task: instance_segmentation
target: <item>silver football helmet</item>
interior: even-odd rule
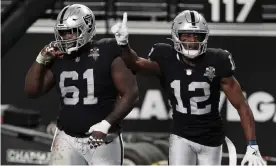
[[[196,11],[185,10],[176,16],[172,24],[171,32],[172,36],[172,40],[174,43],[174,47],[176,51],[182,54],[188,58],[194,58],[206,52],[207,46],[207,42],[209,34],[209,30],[207,24],[207,23],[203,16]],[[182,34],[193,34],[201,36],[200,40],[195,42],[184,42],[180,40],[180,35]],[[195,44],[199,45],[195,48],[191,48],[190,46]]]
[[[79,4],[72,4],[74,5],[69,5],[63,8],[59,14],[58,15],[55,26],[55,38],[58,46],[61,52],[69,54],[73,51],[75,51],[86,44],[87,43],[91,41],[96,32],[95,23],[95,18],[94,14],[87,6]],[[69,33],[71,36],[75,36],[72,38],[67,38],[65,35]]]

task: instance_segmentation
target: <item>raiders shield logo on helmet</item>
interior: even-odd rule
[[[88,14],[87,15],[83,17],[83,18],[85,22],[87,26],[88,24],[89,29],[92,29],[92,24],[93,18],[92,20],[92,15]]]

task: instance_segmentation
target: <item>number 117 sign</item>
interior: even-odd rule
[[[247,22],[254,22],[259,23],[257,22],[262,22],[261,17],[261,7],[260,0],[205,0],[208,1],[208,5],[205,5],[205,16],[208,21],[215,22],[236,22],[240,23]]]

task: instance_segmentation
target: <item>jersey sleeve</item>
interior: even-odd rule
[[[160,68],[164,68],[166,59],[166,55],[169,55],[170,54],[170,50],[171,50],[169,45],[168,44],[160,43],[156,43],[158,44],[154,44],[154,45],[151,49],[148,55],[148,58],[149,60],[157,62]]]
[[[220,67],[219,71],[219,75],[222,77],[229,77],[233,75],[234,75],[236,67],[231,53],[226,50],[221,50],[218,52],[220,57],[221,57],[221,60],[219,65]]]
[[[103,40],[102,38],[102,43],[106,45],[106,48],[104,48],[110,50],[110,51],[112,54],[112,59],[114,59],[118,57],[119,56],[121,56],[122,52],[121,47],[118,45],[116,40],[114,39],[116,38],[104,38]]]

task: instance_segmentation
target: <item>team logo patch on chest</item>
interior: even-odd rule
[[[208,67],[207,66],[204,74],[204,76],[208,77],[211,82],[216,75],[215,74],[215,68],[211,66]]]
[[[91,49],[90,50],[90,55],[89,53],[88,57],[94,57],[92,58],[96,61],[98,59],[99,55],[99,48],[95,47]]]

